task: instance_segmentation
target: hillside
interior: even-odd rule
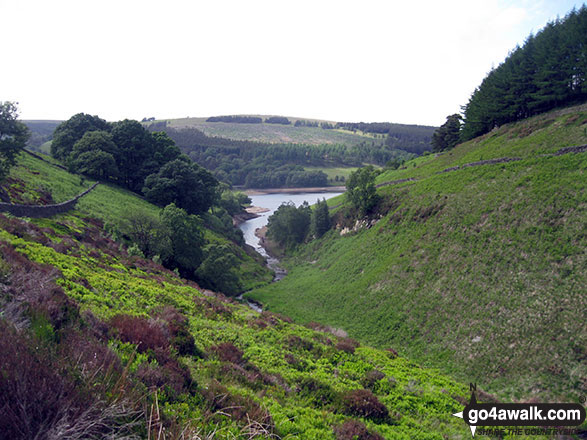
[[[298,120],[306,120],[302,118],[288,118],[292,125],[286,125],[265,123],[255,124],[220,122],[206,122],[207,118],[184,118],[166,120],[169,127],[178,129],[193,128],[200,130],[209,136],[221,137],[236,140],[270,143],[293,143],[313,145],[328,144],[337,144],[354,145],[366,141],[374,140],[375,136],[367,134],[359,134],[343,130],[323,129],[319,127],[297,127],[293,124]],[[316,123],[325,122],[333,125],[337,122],[311,120]],[[264,120],[271,116],[265,115],[251,115],[260,117]]]
[[[468,427],[450,414],[463,410],[468,388],[432,370],[426,370],[390,351],[373,349],[343,336],[342,331],[314,324],[302,328],[283,316],[265,312],[260,314],[221,295],[205,291],[152,261],[129,255],[123,246],[112,240],[105,223],[115,223],[126,209],[152,210],[157,209],[131,193],[112,186],[100,185],[82,201],[76,211],[46,219],[20,219],[0,214],[0,368],[0,431],[2,438],[164,438],[291,438],[317,439],[384,438],[460,438],[468,433]],[[79,178],[29,156],[22,156],[18,167],[12,170],[8,187],[12,198],[40,203],[69,197],[81,188]]]
[[[17,166],[12,170],[7,190],[12,196],[12,203],[39,204],[58,203],[68,200],[88,188],[95,181],[90,179],[80,180],[80,177],[69,173],[57,167],[27,155],[21,155]],[[141,213],[145,216],[155,217],[159,216],[159,208],[133,193],[115,185],[103,183],[77,203],[77,209],[80,216],[90,216],[104,223],[106,229],[115,235],[121,235],[120,228],[129,214]],[[247,252],[217,231],[207,228],[205,232],[206,243],[218,243],[227,245],[237,259],[237,270],[245,291],[272,281],[272,274],[264,265],[263,259],[251,249]]]
[[[569,152],[561,148],[587,144],[587,104],[549,113],[501,127],[441,155],[427,155],[378,176],[380,203],[372,222],[357,224],[348,220],[344,196],[329,200],[338,228],[303,247],[283,263],[290,273],[283,281],[252,292],[249,296],[263,303],[269,310],[288,314],[297,322],[318,321],[344,329],[353,337],[379,347],[393,346],[402,354],[465,381],[476,381],[503,398],[574,399],[587,392],[587,331],[583,314],[587,310],[585,244],[585,170],[587,163],[584,148]],[[341,235],[344,227],[351,232]]]

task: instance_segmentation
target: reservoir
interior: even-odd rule
[[[249,195],[253,206],[268,209],[268,211],[260,213],[258,217],[244,222],[238,227],[243,231],[245,242],[251,246],[260,254],[267,259],[269,267],[276,272],[275,282],[285,276],[285,271],[279,268],[277,259],[269,256],[260,244],[260,240],[255,234],[256,230],[267,225],[269,216],[278,209],[281,204],[292,202],[298,208],[305,200],[311,205],[322,199],[329,199],[343,193],[339,192],[322,192],[290,193],[285,192],[279,193]]]

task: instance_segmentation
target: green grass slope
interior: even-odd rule
[[[365,429],[389,439],[457,439],[470,435],[467,425],[450,414],[463,410],[468,388],[435,371],[422,368],[392,352],[366,347],[314,325],[307,329],[273,313],[259,313],[219,295],[203,294],[201,289],[151,261],[131,256],[106,236],[97,217],[113,222],[123,209],[112,205],[124,204],[137,209],[153,209],[134,195],[103,185],[75,211],[47,219],[19,219],[0,214],[0,353],[0,414],[7,408],[23,408],[23,416],[11,422],[0,418],[0,432],[8,428],[12,438],[33,438],[39,430],[64,429],[76,438],[154,438],[177,438],[342,439],[362,430],[362,438],[368,438]],[[56,199],[66,198],[80,190],[75,178],[35,159],[23,158],[11,177],[22,179],[32,200],[38,191],[52,190]],[[16,435],[15,429],[29,434]]]
[[[89,187],[95,181],[89,180],[80,180],[79,176],[71,174],[48,163],[22,153],[19,158],[17,166],[11,171],[11,177],[15,178],[14,186],[18,193],[23,193],[25,203],[35,203],[39,193],[50,193],[54,203],[65,202]],[[100,184],[89,194],[81,199],[76,207],[80,214],[98,219],[105,223],[106,229],[116,228],[127,214],[141,212],[155,217],[159,215],[160,208],[146,201],[134,193],[111,184]],[[268,283],[272,280],[272,274],[264,265],[264,261],[254,252],[247,252],[236,244],[228,240],[220,234],[208,229],[204,232],[207,243],[228,244],[239,261],[238,273],[245,291]]]
[[[553,155],[559,148],[587,143],[587,105],[583,105],[504,126],[439,156],[428,155],[378,177],[378,183],[411,178],[416,180],[380,187],[382,217],[374,225],[343,236],[333,229],[324,237],[307,245],[284,263],[290,273],[282,281],[250,293],[270,310],[287,314],[299,322],[317,321],[345,329],[351,336],[379,347],[392,347],[407,356],[466,381],[475,381],[506,398],[575,398],[587,392],[587,360],[585,228],[586,222],[585,172],[587,157],[585,153]],[[464,163],[512,156],[522,160],[462,168]],[[344,195],[328,201],[332,207],[344,201]],[[440,172],[457,165],[462,167],[452,172]]]

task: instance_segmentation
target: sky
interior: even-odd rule
[[[2,66],[0,70],[0,101],[17,101],[21,119],[66,119],[79,112],[98,115],[106,120],[197,117],[239,114],[281,115],[349,122],[388,122],[440,126],[449,114],[458,113],[491,68],[499,65],[516,45],[522,45],[529,34],[538,32],[547,22],[566,15],[574,6],[579,8],[584,1],[562,0],[401,0],[204,0],[139,0],[0,0],[0,15]]]

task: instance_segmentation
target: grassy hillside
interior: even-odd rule
[[[216,122],[206,122],[206,118],[167,119],[169,128],[195,128],[203,131],[206,135],[241,140],[274,143],[291,143],[315,145],[326,144],[337,144],[354,145],[366,141],[375,141],[375,136],[368,134],[356,134],[346,130],[323,129],[319,127],[297,127],[293,125],[298,118],[289,118],[292,123],[291,125],[270,124],[269,123],[251,124]],[[381,135],[378,142],[383,143]]]
[[[39,194],[50,193],[54,203],[59,203],[70,199],[86,189],[95,182],[89,179],[81,181],[79,176],[71,174],[50,164],[37,159],[28,155],[20,155],[17,166],[11,171],[11,177],[16,180],[9,186],[18,189],[17,194],[24,192],[16,202],[34,203],[40,198]],[[90,216],[98,219],[105,223],[107,229],[117,228],[126,215],[139,212],[155,217],[159,215],[160,208],[150,203],[133,193],[115,185],[107,184],[101,184],[93,191],[78,202],[77,209],[81,215]],[[238,273],[245,291],[272,281],[272,274],[266,268],[262,259],[253,251],[247,253],[240,247],[216,232],[208,229],[204,232],[207,243],[221,243],[228,244],[239,261]]]
[[[285,279],[250,294],[271,310],[290,315],[298,322],[318,321],[345,329],[352,336],[379,347],[395,347],[400,353],[466,381],[477,381],[495,393],[508,398],[576,398],[587,393],[587,331],[584,316],[587,309],[585,245],[585,170],[587,162],[586,153],[551,155],[563,147],[587,144],[587,105],[583,105],[504,126],[439,156],[430,155],[416,159],[400,169],[379,175],[378,184],[411,178],[416,180],[381,187],[380,219],[370,228],[364,227],[343,236],[335,229],[319,240],[311,242],[284,263],[290,273]],[[521,160],[504,163],[464,167],[467,163],[512,156]],[[336,209],[339,228],[345,225],[343,206]],[[332,207],[344,201],[344,195],[328,201]],[[457,170],[441,173],[444,169],[460,166]]]
[[[105,234],[100,219],[113,223],[125,209],[155,209],[134,195],[109,186],[100,186],[72,213],[47,219],[18,219],[0,214],[0,372],[0,431],[12,439],[46,437],[66,431],[70,438],[158,438],[164,431],[166,438],[283,438],[324,439],[371,438],[424,439],[461,438],[469,433],[467,425],[450,414],[461,411],[468,395],[466,387],[434,371],[424,369],[392,352],[363,346],[333,330],[314,324],[306,328],[292,323],[287,318],[266,312],[260,314],[220,295],[209,294],[153,262],[130,256]],[[50,190],[55,200],[65,199],[82,188],[76,178],[36,159],[24,157],[12,174],[13,195],[32,200]],[[20,408],[18,415],[6,408]]]

